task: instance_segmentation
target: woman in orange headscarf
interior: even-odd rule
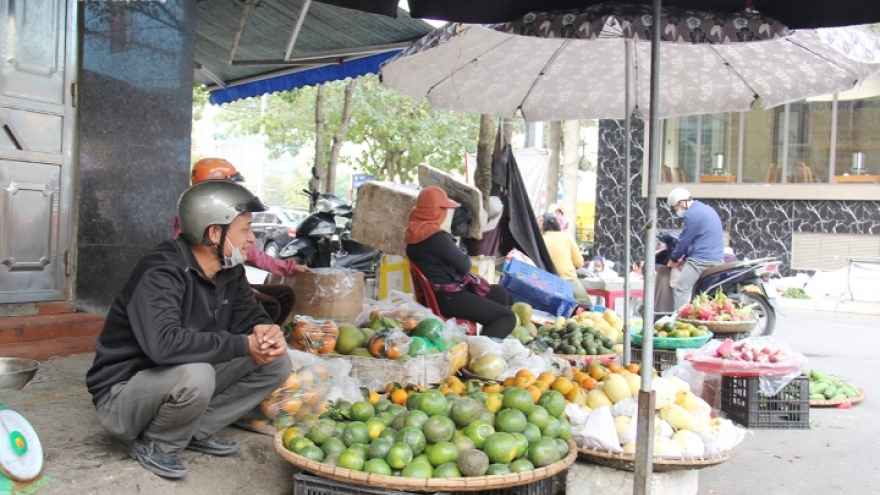
[[[433,186],[423,189],[419,194],[416,205],[410,213],[409,223],[405,233],[406,251],[408,258],[420,269],[432,286],[437,300],[441,316],[448,318],[462,318],[479,323],[483,326],[482,335],[504,339],[516,326],[516,317],[510,308],[512,300],[506,289],[493,283],[485,296],[476,295],[468,285],[463,284],[465,275],[471,271],[471,260],[458,246],[449,232],[454,209],[461,205],[450,200],[443,189]]]

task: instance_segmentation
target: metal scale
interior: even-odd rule
[[[50,482],[50,477],[41,474],[44,459],[42,446],[35,430],[22,415],[7,408],[4,404],[0,404],[0,495],[25,495],[34,493],[40,488]],[[0,390],[9,389],[22,389],[32,380],[39,366],[38,361],[15,358],[0,358]]]

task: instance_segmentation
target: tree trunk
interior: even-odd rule
[[[484,209],[488,207],[488,202],[492,187],[492,156],[491,151],[493,136],[495,119],[487,115],[481,115],[476,160],[476,167],[474,173],[474,185],[482,193]]]
[[[563,210],[566,222],[568,223],[567,231],[572,234],[576,232],[577,214],[577,189],[579,164],[580,160],[579,154],[580,132],[580,121],[576,120],[565,121],[564,132],[564,157],[563,180]]]
[[[315,138],[315,161],[313,178],[309,182],[309,190],[319,190],[326,174],[324,164],[324,116],[323,107],[325,90],[325,86],[322,84],[317,86],[315,106],[315,121],[316,125]],[[311,209],[313,210],[313,204]]]
[[[548,147],[550,152],[548,169],[545,188],[546,194],[545,211],[549,205],[557,202],[558,194],[558,185],[560,173],[560,153],[562,145],[562,121],[554,121],[549,123],[548,138]]]
[[[327,165],[327,171],[325,187],[326,192],[335,194],[336,180],[336,170],[339,158],[339,153],[344,142],[351,119],[352,113],[352,96],[356,83],[356,79],[351,79],[345,88],[342,119],[339,127],[333,138]]]
[[[497,156],[500,152],[501,148],[501,139],[503,133],[504,144],[510,145],[512,137],[514,128],[512,121],[509,119],[504,119],[502,127],[502,133],[497,133],[496,135],[493,154]]]

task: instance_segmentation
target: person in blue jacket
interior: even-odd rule
[[[693,199],[690,192],[684,188],[674,188],[667,197],[667,205],[677,216],[683,219],[682,231],[667,266],[682,269],[674,288],[674,304],[676,311],[691,300],[693,288],[702,273],[724,260],[724,244],[722,223],[718,214],[712,207]]]

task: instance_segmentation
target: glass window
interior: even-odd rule
[[[778,113],[781,118],[784,108],[766,110],[758,106],[745,113],[743,157],[743,172],[741,180],[744,183],[770,183],[781,182],[782,142],[775,131],[775,125]]]
[[[699,178],[699,182],[724,183],[736,182],[736,171],[738,140],[731,140],[731,114],[709,114],[700,116]]]
[[[788,133],[789,138],[786,181],[790,183],[829,183],[832,101],[810,101],[789,104],[788,116],[789,120]]]
[[[843,177],[870,175],[880,175],[880,95],[866,98],[838,102],[838,113],[835,180],[842,182],[857,182],[853,178],[843,179]],[[859,162],[857,153],[861,153],[862,168],[858,169]]]

